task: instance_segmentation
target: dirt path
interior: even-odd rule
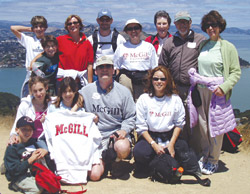
[[[211,187],[204,187],[198,184],[193,177],[187,176],[183,176],[182,179],[184,183],[175,185],[169,185],[156,182],[153,182],[148,179],[137,179],[132,176],[132,171],[129,175],[129,177],[127,180],[123,180],[106,178],[98,182],[90,182],[83,187],[87,189],[87,193],[92,194],[143,194],[151,194],[155,193],[160,194],[166,193],[171,194],[197,194],[201,194],[205,193],[214,194],[234,194],[238,193],[243,194],[250,194],[250,153],[246,151],[241,151],[235,154],[225,153],[227,152],[221,154],[219,166],[219,171],[213,175],[207,176],[203,176],[202,178],[210,177],[211,181]],[[2,161],[4,154],[7,140],[9,136],[10,127],[7,127],[0,124],[0,161]],[[16,193],[9,190],[8,187],[8,183],[4,175],[0,175],[0,194],[12,194]],[[63,186],[63,188],[72,191],[80,190],[80,186]],[[131,168],[132,164],[124,163],[124,168]]]

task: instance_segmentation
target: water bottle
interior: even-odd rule
[[[175,175],[177,176],[175,177],[181,178],[182,174],[183,176],[184,169],[181,167],[179,167],[176,171]]]
[[[38,76],[44,78],[45,76],[44,72],[43,72],[38,68],[44,64],[39,62],[34,62],[32,65],[32,71]]]
[[[175,184],[179,182],[184,171],[185,170],[181,167],[177,168],[179,169],[174,168],[173,170],[174,172],[172,173],[174,173],[170,181],[170,183]]]

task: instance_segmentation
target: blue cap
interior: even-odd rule
[[[104,16],[106,16],[110,18],[112,18],[112,16],[110,10],[106,9],[102,9],[102,10],[98,12],[98,18],[100,18]]]

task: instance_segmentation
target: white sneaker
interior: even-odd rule
[[[206,164],[205,160],[204,162],[204,157],[201,157],[199,161],[198,162],[200,169],[201,171],[203,169]]]
[[[203,174],[210,175],[214,173],[218,170],[218,164],[213,164],[209,162],[207,162],[204,166],[202,170],[201,170]]]

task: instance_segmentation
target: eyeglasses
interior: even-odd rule
[[[113,68],[113,65],[109,64],[105,64],[107,65],[100,65],[95,68],[102,69],[106,68],[109,69]]]
[[[218,23],[209,23],[205,25],[204,24],[205,29],[207,29],[211,26],[213,28],[218,27]]]
[[[73,23],[75,25],[79,23],[78,21],[74,21],[76,22],[71,22],[67,23],[67,26],[71,26]]]
[[[128,27],[127,26],[126,31],[131,31],[136,30],[134,31],[139,30],[141,29],[140,26],[135,26],[133,27]]]
[[[111,18],[105,18],[101,17],[99,20],[102,22],[110,22],[111,20]]]
[[[162,81],[166,81],[166,78],[162,78],[154,77],[153,78],[152,77],[153,81],[160,81],[158,80]]]

